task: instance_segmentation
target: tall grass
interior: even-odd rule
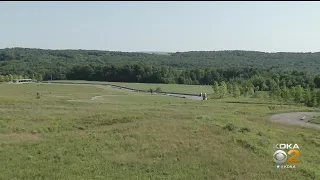
[[[250,99],[244,99],[245,103],[233,103],[231,99],[208,101],[199,101],[163,96],[130,92],[101,86],[61,85],[38,85],[30,84],[18,85],[0,84],[0,179],[106,179],[253,179],[319,179],[320,175],[319,165],[320,147],[320,132],[316,130],[271,123],[268,120],[269,115],[280,112],[301,111],[309,110],[305,107],[273,104],[273,109],[268,108],[269,104],[259,103],[250,103]],[[301,163],[297,169],[276,169],[272,160],[273,144],[282,142],[299,144],[301,152]],[[89,100],[92,96],[104,95],[94,100]],[[34,97],[37,92],[42,95],[40,99]]]

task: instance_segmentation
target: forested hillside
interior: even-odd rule
[[[116,64],[121,65],[133,63],[139,63],[157,66],[168,66],[174,68],[223,68],[232,67],[241,68],[245,67],[262,68],[273,68],[285,70],[290,70],[295,69],[301,71],[320,72],[320,53],[270,53],[247,51],[208,51],[186,52],[180,52],[169,54],[156,54],[140,53],[118,52],[105,51],[85,50],[49,50],[37,49],[15,48],[8,48],[6,49],[0,49],[0,72],[2,75],[11,74],[25,75],[40,74],[45,77],[49,74],[55,74],[56,78],[60,74],[64,74],[75,65],[95,65]]]
[[[30,78],[40,80],[47,80],[51,79],[51,74],[54,80],[61,79],[118,82],[161,83],[204,85],[213,85],[213,90],[215,98],[222,98],[229,93],[229,95],[236,97],[240,95],[247,96],[255,96],[257,91],[268,91],[271,98],[281,99],[285,101],[291,100],[297,103],[304,103],[309,106],[320,106],[320,76],[318,72],[320,65],[320,53],[270,53],[239,51],[201,52],[190,52],[167,54],[156,54],[117,52],[80,50],[48,50],[15,48],[13,49],[4,49],[0,50],[0,82],[10,81],[17,78]]]

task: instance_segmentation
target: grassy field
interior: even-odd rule
[[[70,81],[73,82],[86,82],[103,84],[103,83],[116,85],[125,87],[137,89],[142,90],[149,90],[150,88],[155,89],[158,87],[160,87],[162,91],[167,92],[186,93],[193,94],[208,93],[212,93],[213,91],[211,86],[193,85],[170,84],[161,84],[133,83],[112,82],[108,82],[88,81],[84,81],[78,80],[80,81]],[[55,81],[58,82],[71,82],[69,81]]]
[[[270,104],[253,102],[249,99],[239,99],[196,101],[172,97],[131,92],[100,86],[38,84],[0,84],[0,179],[8,180],[21,179],[25,180],[52,179],[84,180],[91,179],[179,179],[250,180],[299,179],[308,180],[320,178],[320,134],[319,130],[302,128],[271,123],[267,120],[270,114],[284,112],[313,110],[308,108],[285,105],[274,105],[271,111]],[[300,158],[301,162],[297,169],[276,169],[272,157],[274,151],[271,146],[277,143],[294,143],[299,144],[301,154]],[[233,124],[236,128],[227,130],[228,124]],[[93,100],[89,100],[94,96],[103,96]]]

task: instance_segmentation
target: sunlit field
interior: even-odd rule
[[[296,111],[308,111],[313,109],[300,106],[259,103],[255,100],[248,98],[200,101],[143,93],[126,91],[104,86],[43,84],[0,84],[0,178],[5,180],[22,179],[34,180],[41,179],[67,179],[71,180],[92,179],[188,179],[192,180],[201,179],[227,180],[231,179],[252,180],[297,179],[309,180],[320,179],[320,131],[316,129],[309,129],[273,123],[268,121],[269,116],[276,113]],[[285,143],[299,144],[301,164],[295,169],[276,169],[272,156],[274,152],[272,144]],[[165,91],[192,93],[207,92],[211,91],[211,86],[150,85],[132,84],[129,87],[144,89],[160,86]],[[130,85],[126,83],[112,83],[119,85]]]

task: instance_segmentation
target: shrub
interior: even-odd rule
[[[162,90],[160,87],[157,87],[155,90],[155,92],[159,93],[163,91]]]
[[[239,132],[243,132],[241,133],[247,132],[251,132],[251,129],[250,129],[246,127],[244,128],[240,128]]]
[[[37,92],[36,97],[36,99],[40,99],[41,96],[39,92]]]
[[[230,123],[223,128],[226,129],[230,131],[234,131],[238,128],[233,124]]]

